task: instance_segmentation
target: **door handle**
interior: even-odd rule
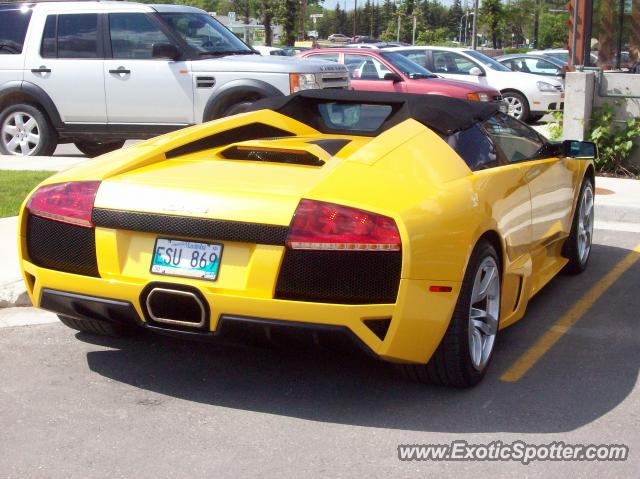
[[[39,67],[41,68],[31,69],[32,74],[33,73],[51,73],[52,70],[48,68],[43,67]]]
[[[120,67],[117,69],[111,69],[110,68],[109,73],[114,74],[129,74],[132,72],[128,69],[123,68],[125,67]]]

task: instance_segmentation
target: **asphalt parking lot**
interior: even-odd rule
[[[467,391],[417,385],[403,379],[391,366],[333,346],[318,349],[197,343],[156,336],[119,340],[78,334],[52,321],[51,315],[30,309],[0,311],[0,319],[16,313],[35,325],[0,328],[0,478],[54,477],[288,477],[423,477],[471,473],[480,477],[518,475],[526,477],[572,474],[578,477],[635,477],[639,468],[640,354],[639,316],[640,252],[630,252],[640,244],[640,234],[598,230],[588,272],[578,277],[558,277],[534,299],[524,320],[501,333],[492,366],[481,386]],[[459,439],[475,443],[523,441],[534,443],[627,444],[631,455],[627,462],[536,462],[525,466],[515,462],[399,462],[397,445],[446,443]]]

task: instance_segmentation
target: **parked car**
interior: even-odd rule
[[[555,78],[564,85],[564,78],[566,71],[567,63],[554,57],[542,55],[524,54],[509,54],[496,57],[494,59],[508,68],[513,71],[535,74]]]
[[[353,36],[352,43],[363,43],[372,44],[379,43],[382,41],[374,37],[364,35],[362,36],[358,35],[354,37]]]
[[[345,36],[347,35],[336,33],[338,34],[333,34],[328,37],[328,40],[332,42],[341,43],[347,43],[351,41],[351,37]]]
[[[569,58],[569,49],[545,49],[543,50],[532,50],[526,53],[528,54],[535,55],[543,55],[555,58],[564,62],[568,64]],[[591,52],[590,57],[591,65],[597,65],[598,61],[598,56],[596,52]]]
[[[260,55],[267,56],[288,56],[284,49],[278,47],[266,46],[253,46],[252,48],[257,51]]]
[[[119,148],[128,138],[149,138],[158,134],[234,113],[238,107],[265,97],[287,95],[298,90],[325,87],[348,88],[348,76],[345,67],[274,56],[261,57],[206,12],[192,7],[114,2],[84,1],[80,2],[48,2],[0,5],[0,153],[16,155],[51,155],[59,143],[74,143],[89,157]]]
[[[93,335],[124,335],[143,330],[194,339],[247,338],[247,330],[274,338],[296,333],[317,343],[330,334],[345,335],[379,358],[399,363],[414,380],[467,388],[480,382],[488,368],[501,330],[524,317],[529,300],[560,271],[577,274],[588,268],[594,224],[594,144],[576,141],[550,143],[526,125],[498,111],[497,106],[439,96],[322,90],[259,101],[246,114],[171,133],[160,141],[132,147],[45,180],[28,199],[19,217],[19,255],[28,293],[34,305],[56,313],[66,326]]]
[[[355,50],[347,48],[329,48],[303,52],[298,55],[302,58],[325,60],[346,65],[348,69],[353,89],[367,91],[416,93],[445,95],[457,98],[503,104],[500,92],[492,88],[471,83],[440,78],[431,72],[398,53],[382,50]]]
[[[303,51],[307,51],[313,49],[310,47],[298,47],[295,46],[291,47],[282,47],[282,49],[287,56],[294,56]]]
[[[477,51],[465,48],[425,46],[388,49],[403,55],[439,75],[445,78],[468,81],[494,88],[500,91],[509,108],[509,114],[523,121],[536,121],[549,111],[562,109],[564,95],[563,84],[555,78],[542,78],[537,75],[511,71],[505,66],[491,58]]]

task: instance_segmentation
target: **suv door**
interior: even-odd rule
[[[31,38],[25,62],[25,80],[42,88],[53,101],[64,123],[107,123],[103,71],[103,58],[102,43],[98,41],[100,31],[98,14],[93,13],[64,14],[52,14],[38,19],[43,22],[31,31],[43,31],[42,40]],[[36,43],[39,47],[34,46],[31,42]]]
[[[108,24],[107,48],[110,54],[104,64],[104,72],[108,122],[121,124],[142,123],[183,125],[194,124],[193,82],[190,62],[152,58],[153,44],[174,44],[154,17],[145,13],[109,13]]]

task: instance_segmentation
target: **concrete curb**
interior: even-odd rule
[[[6,284],[0,286],[0,308],[23,307],[33,306],[28,295],[23,280],[18,281]]]

